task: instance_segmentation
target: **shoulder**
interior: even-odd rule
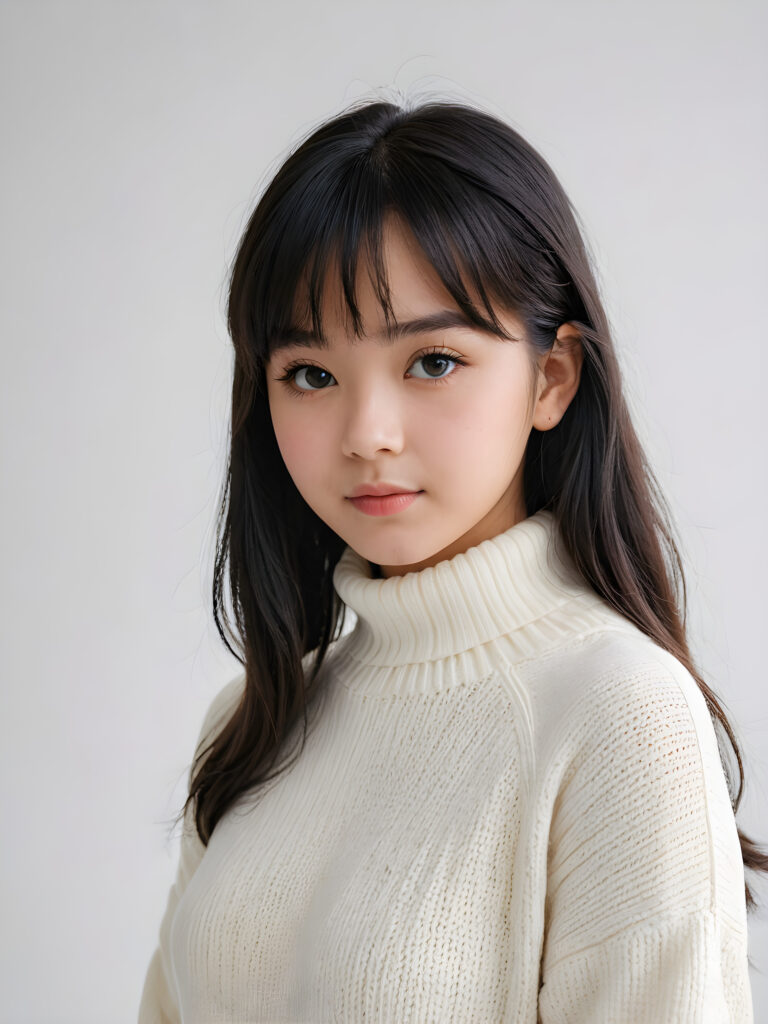
[[[643,634],[595,636],[584,646],[581,659],[572,660],[571,690],[558,714],[551,713],[552,737],[542,734],[542,786],[550,816],[549,849],[552,888],[563,885],[575,902],[577,887],[589,888],[599,865],[601,887],[606,893],[614,878],[620,881],[616,905],[630,893],[648,907],[672,906],[684,901],[686,909],[707,908],[720,911],[740,930],[744,925],[744,880],[741,851],[729,790],[714,725],[704,695],[692,673],[678,659]],[[584,864],[584,873],[565,883],[575,862]]]
[[[245,671],[241,670],[236,676],[223,685],[213,697],[204,715],[196,746],[196,757],[200,755],[201,750],[213,740],[218,732],[235,711],[243,694],[245,686]]]
[[[601,630],[549,655],[546,664],[531,669],[527,687],[534,714],[538,770],[549,793],[567,786],[570,792],[601,793],[613,790],[627,797],[633,790],[640,799],[666,802],[685,796],[703,799],[727,817],[730,813],[730,798],[714,722],[697,681],[678,658],[631,625],[628,629]]]
[[[653,821],[662,830],[672,820],[695,817],[701,832],[721,835],[735,863],[737,854],[731,801],[714,725],[704,695],[693,675],[679,660],[639,630],[629,629],[592,636],[560,666],[556,685],[550,684],[548,732],[540,732],[540,760],[549,792],[558,792],[575,813],[587,813],[587,808],[600,806],[602,818],[611,817],[613,807],[616,828],[633,813],[638,821]]]
[[[601,659],[591,675],[583,681],[581,696],[582,713],[580,717],[587,732],[602,739],[619,729],[626,741],[633,737],[638,741],[686,736],[692,744],[698,745],[704,734],[712,733],[713,725],[703,694],[695,678],[681,661],[657,643],[638,631],[638,635],[615,636],[604,644]]]
[[[625,757],[675,746],[699,747],[709,763],[720,765],[713,723],[701,690],[692,674],[678,659],[629,623],[623,628],[599,630],[549,654],[544,661],[531,666],[526,674],[539,736],[539,749],[560,761],[590,759],[600,751],[618,758]]]
[[[242,668],[218,690],[210,702],[205,712],[197,740],[195,756],[199,756],[200,751],[214,740],[219,731],[234,714],[245,692],[246,676],[245,668]],[[311,669],[316,653],[316,649],[303,654],[301,661],[305,674]],[[339,641],[338,639],[329,643],[325,664],[329,663]]]

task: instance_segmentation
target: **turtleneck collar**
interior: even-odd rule
[[[576,596],[591,592],[565,551],[551,511],[543,509],[501,533],[435,565],[397,577],[374,579],[370,562],[347,545],[333,573],[335,591],[358,618],[349,640],[350,650],[356,660],[370,665],[397,666],[437,660],[470,650],[513,631],[541,617]]]

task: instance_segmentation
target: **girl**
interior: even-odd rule
[[[290,155],[262,195],[239,246],[231,279],[227,319],[235,350],[230,465],[220,516],[213,601],[219,634],[245,669],[218,694],[205,717],[191,772],[180,861],[142,993],[140,1024],[171,1022],[632,1022],[751,1022],[745,866],[768,872],[768,855],[735,827],[743,783],[741,754],[723,708],[695,668],[684,628],[685,584],[665,505],[630,420],[605,312],[570,202],[547,163],[509,125],[469,105],[434,101],[409,108],[377,100],[352,107],[318,128]],[[739,761],[738,793],[721,762],[716,726],[724,732]],[[354,629],[343,631],[347,606],[356,614]],[[225,578],[234,618],[224,612]]]

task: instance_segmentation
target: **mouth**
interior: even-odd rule
[[[354,488],[351,494],[346,497],[355,498],[369,496],[380,497],[403,493],[419,493],[418,489],[404,487],[384,481],[361,484]]]
[[[402,512],[413,504],[424,491],[413,491],[409,492],[394,492],[383,495],[362,495],[348,499],[356,509],[368,515],[379,516],[386,516]]]
[[[350,496],[351,500],[362,497],[387,497],[396,494],[402,494],[421,493],[420,491],[402,490],[394,490],[390,491],[366,491]]]

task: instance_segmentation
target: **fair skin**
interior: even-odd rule
[[[577,330],[569,324],[560,325],[553,349],[537,357],[535,393],[532,397],[530,359],[522,321],[497,309],[500,321],[516,341],[506,341],[464,324],[386,340],[384,314],[361,260],[357,269],[356,296],[364,324],[364,336],[350,345],[350,330],[337,275],[327,273],[322,298],[323,327],[330,347],[290,345],[273,354],[266,367],[268,398],[273,426],[282,458],[300,494],[319,517],[361,556],[380,566],[383,577],[398,576],[430,567],[494,536],[526,518],[522,483],[524,450],[532,427],[546,432],[559,422],[578,388],[583,354]],[[391,216],[383,227],[384,256],[397,323],[457,307],[406,225]],[[370,516],[356,508],[348,498],[355,486],[384,480],[421,493],[409,506],[389,516]],[[287,383],[276,380],[297,360],[305,365]],[[442,354],[425,354],[432,347]]]

